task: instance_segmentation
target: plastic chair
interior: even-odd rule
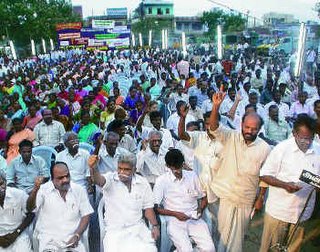
[[[80,142],[79,144],[79,148],[82,149],[83,149],[89,152],[90,154],[94,151],[95,147],[92,145],[88,143],[84,142]]]
[[[32,149],[32,151],[33,155],[42,157],[46,163],[48,168],[49,169],[50,169],[52,165],[55,161],[55,159],[58,153],[57,152],[54,148],[47,146],[37,146]]]

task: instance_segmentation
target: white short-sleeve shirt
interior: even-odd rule
[[[65,162],[68,166],[70,174],[71,181],[82,186],[86,189],[87,183],[87,177],[91,176],[90,175],[90,172],[88,164],[88,160],[90,155],[88,151],[81,149],[79,149],[78,153],[74,156],[73,156],[69,153],[68,149],[65,149],[65,150],[57,154],[56,161],[58,161]]]
[[[36,229],[39,233],[39,234],[47,237],[51,237],[55,240],[68,240],[75,232],[80,222],[81,218],[90,214],[93,213],[93,209],[90,204],[87,193],[84,188],[77,184],[70,182],[70,187],[66,195],[66,201],[61,197],[59,191],[54,186],[53,182],[49,181],[41,186],[38,192],[36,200],[36,210],[38,213],[38,220],[36,224]]]
[[[131,188],[130,192],[124,183],[120,181],[117,172],[109,172],[102,176],[104,176],[106,180],[105,184],[103,187],[103,197],[105,201],[105,209],[106,209],[104,217],[105,223],[107,228],[114,229],[120,229],[124,227],[127,227],[138,224],[142,222],[142,210],[149,208],[153,208],[153,197],[151,188],[147,180],[141,176],[136,174],[133,176]]]
[[[159,205],[161,204],[166,209],[173,211],[183,212],[187,215],[191,216],[192,213],[197,210],[198,206],[197,200],[205,196],[205,193],[201,190],[200,183],[198,176],[192,171],[188,171],[182,170],[183,175],[181,180],[177,179],[171,171],[164,174],[157,178],[155,185],[153,189],[154,197],[154,203]]]
[[[22,223],[26,215],[26,204],[28,197],[27,193],[19,189],[14,188],[10,187],[6,187],[6,192],[3,209],[1,206],[0,209],[0,236],[10,233],[14,232]]]
[[[294,193],[289,193],[284,189],[269,185],[269,192],[266,204],[266,212],[273,217],[282,221],[295,224],[306,202],[307,198],[313,187],[299,180],[300,175],[304,169],[316,174],[320,175],[320,146],[314,142],[311,149],[310,149],[305,153],[300,150],[295,142],[295,140],[292,136],[292,138],[285,140],[277,145],[271,152],[260,171],[260,176],[272,176],[284,182],[294,182],[303,188]],[[301,220],[304,221],[310,218],[315,204],[315,195],[312,195]]]

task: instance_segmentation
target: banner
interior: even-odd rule
[[[112,20],[92,20],[92,28],[100,28],[107,29],[114,28],[115,22]]]
[[[80,22],[75,22],[73,23],[60,23],[56,25],[56,31],[67,30],[80,30],[82,27],[82,23]]]
[[[82,46],[86,48],[106,48],[110,49],[129,48],[130,44],[131,26],[116,26],[109,28],[101,28],[105,26],[110,26],[114,25],[114,21],[106,20],[93,20],[94,27],[100,26],[99,28],[89,27],[80,28],[81,25],[73,23],[60,24],[57,27],[57,35],[59,46],[64,48],[72,46]]]

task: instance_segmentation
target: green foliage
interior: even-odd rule
[[[319,18],[320,16],[320,2],[317,2],[314,7],[314,11],[316,11],[318,15]]]
[[[160,37],[161,31],[163,29],[168,29],[168,30],[172,29],[172,20],[165,19],[149,18],[143,18],[136,22],[132,23],[131,30],[132,28],[132,32],[136,34],[141,33],[146,37],[148,34],[149,30],[152,30],[153,32],[153,36],[158,38],[157,39],[161,38]]]
[[[204,12],[201,18],[202,23],[207,25],[208,26],[208,30],[207,35],[214,36],[216,33],[216,28],[218,24],[222,24],[224,32],[232,32],[241,31],[245,29],[246,19],[241,16],[240,14],[226,13],[223,11],[218,9],[213,11]]]
[[[71,1],[61,0],[2,0],[0,3],[0,36],[5,36],[15,41],[16,44],[23,45],[30,42],[30,38],[34,39],[38,41],[42,38],[48,39],[49,38],[56,38],[55,25],[58,23],[78,21],[81,19],[72,13],[72,8]]]

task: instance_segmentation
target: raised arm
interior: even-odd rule
[[[40,176],[36,178],[35,181],[33,190],[31,192],[27,201],[27,210],[28,212],[32,212],[36,207],[36,201],[37,195],[41,185],[44,181],[44,177]]]
[[[228,117],[232,120],[234,120],[236,111],[240,102],[242,99],[242,98],[239,91],[237,94],[234,102],[228,113]]]
[[[97,166],[98,160],[99,160],[97,155],[91,155],[89,158],[88,163],[90,170],[91,177],[93,181],[93,183],[101,187],[103,187],[106,181],[106,180],[100,173],[97,168]]]
[[[223,92],[223,85],[221,85],[220,91],[216,93],[212,96],[212,99],[213,105],[209,121],[210,123],[210,130],[214,131],[215,130],[219,127],[219,110],[220,106],[224,99],[227,93]]]
[[[179,123],[178,126],[178,136],[180,139],[181,140],[190,141],[191,138],[190,137],[188,133],[186,132],[185,127],[185,122],[187,114],[188,114],[189,108],[187,105],[182,105],[179,109],[178,114],[180,117]]]
[[[147,106],[140,117],[139,117],[137,122],[136,125],[136,129],[140,132],[142,132],[142,127],[145,117],[149,112],[149,107]]]

